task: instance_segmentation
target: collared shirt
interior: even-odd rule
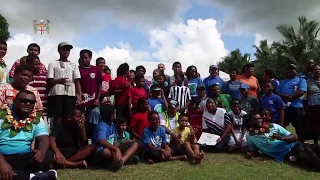
[[[208,129],[208,132],[220,136],[224,133],[225,129],[225,125],[233,123],[231,121],[230,115],[226,112],[226,110],[222,108],[217,108],[216,113],[214,114],[211,113],[206,110],[204,112],[202,118],[202,128],[204,129]]]

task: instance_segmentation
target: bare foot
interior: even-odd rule
[[[88,166],[86,161],[84,159],[82,162],[82,168],[86,169]]]
[[[195,155],[195,162],[198,164],[200,164],[202,160],[204,157],[204,153],[202,150],[201,153]]]
[[[154,161],[150,159],[148,159],[147,163],[148,161],[148,164],[154,164]]]
[[[189,158],[185,155],[181,156],[181,158],[182,161],[187,161],[188,159]]]

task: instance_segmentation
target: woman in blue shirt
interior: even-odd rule
[[[190,93],[192,97],[198,96],[197,91],[197,87],[200,86],[204,86],[203,82],[198,76],[197,69],[196,67],[192,65],[193,66],[189,66],[186,71],[186,75],[188,80],[188,86],[190,90]]]

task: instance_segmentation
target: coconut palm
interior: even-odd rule
[[[236,49],[230,53],[230,55],[223,57],[223,61],[219,62],[218,65],[219,69],[225,72],[227,72],[231,69],[236,69],[240,72],[242,72],[242,68],[243,68],[245,64],[249,63],[250,60],[251,62],[250,54],[245,53],[247,54],[242,55],[239,49]]]

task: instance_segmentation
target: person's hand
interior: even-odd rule
[[[66,164],[66,159],[61,152],[57,152],[59,153],[55,153],[55,159],[57,164],[62,165],[63,165],[63,168]]]
[[[43,161],[45,154],[39,150],[35,150],[33,151],[34,153],[34,159],[37,163],[41,163]]]
[[[254,153],[252,152],[247,152],[246,155],[247,158],[250,159],[253,157],[254,157]]]
[[[13,179],[13,175],[16,175],[13,171],[12,167],[6,162],[2,162],[4,163],[0,163],[0,179],[3,180],[11,180]]]
[[[162,149],[162,153],[168,158],[171,157],[171,152],[164,149]]]
[[[205,142],[204,144],[200,145],[203,147],[206,147],[207,146]]]
[[[94,102],[94,106],[99,106],[99,102],[100,104],[99,99],[96,99]]]
[[[217,144],[223,139],[219,138],[216,140]]]
[[[278,135],[280,134],[276,132],[272,134],[274,135],[272,136],[273,138],[278,140],[282,140],[282,136]]]
[[[82,96],[81,95],[77,95],[77,98],[76,105],[80,105],[82,102]]]
[[[160,97],[164,99],[165,99],[165,97],[163,89],[160,88]]]
[[[286,102],[291,102],[292,101],[292,97],[288,95],[282,95],[283,100]]]
[[[238,140],[236,140],[236,146],[241,148],[242,145],[242,141]]]
[[[126,88],[130,88],[131,86],[131,85],[128,81],[125,85]]]
[[[170,135],[173,140],[177,140],[178,138],[176,134],[172,132],[171,131]]]
[[[65,84],[66,83],[68,78],[60,78],[55,80],[57,84]]]
[[[83,113],[79,121],[78,122],[78,126],[80,130],[84,130],[85,128],[85,117]]]
[[[119,148],[118,150],[117,148],[116,153],[115,159],[117,162],[122,161],[122,154]]]

